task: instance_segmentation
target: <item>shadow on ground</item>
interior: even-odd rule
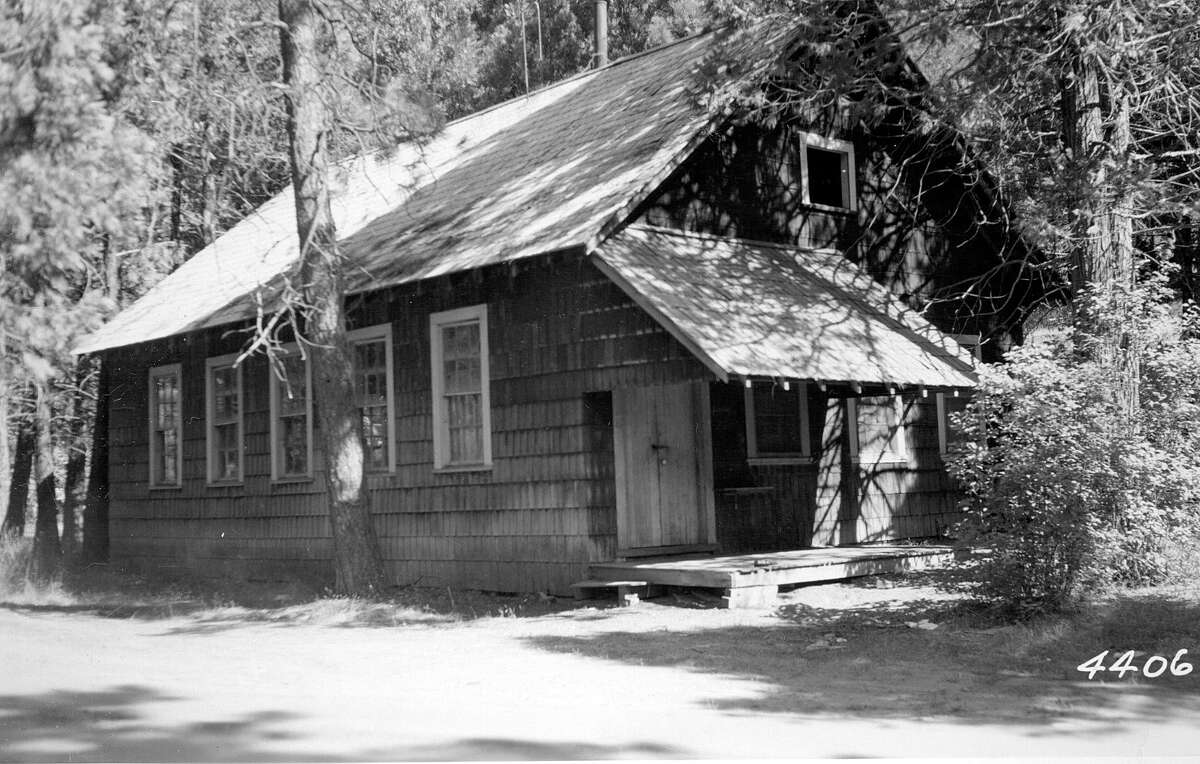
[[[183,761],[245,761],[412,760],[435,761],[482,760],[554,760],[664,757],[680,756],[680,750],[650,742],[613,746],[497,738],[468,738],[437,745],[404,746],[382,749],[358,750],[351,741],[337,751],[307,749],[304,742],[283,727],[302,718],[290,713],[267,710],[230,718],[168,726],[151,722],[142,706],[183,701],[141,685],[124,685],[97,692],[52,692],[31,696],[0,696],[0,762]]]
[[[146,722],[138,708],[144,704],[171,703],[182,700],[139,685],[124,685],[97,692],[56,691],[32,696],[0,696],[0,761],[186,761],[291,760],[304,757],[293,752],[264,756],[263,743],[284,739],[286,735],[270,727],[291,717],[283,713],[261,712],[238,718],[165,728]]]
[[[637,665],[668,667],[755,680],[765,689],[756,697],[712,699],[712,706],[729,712],[879,720],[925,718],[971,725],[1031,724],[1046,735],[1062,734],[1051,727],[1060,721],[1095,722],[1110,732],[1124,725],[1200,718],[1200,601],[1159,594],[1127,597],[1098,605],[1089,612],[1015,625],[1000,625],[977,605],[953,600],[889,600],[853,608],[824,608],[798,603],[782,605],[773,624],[670,631],[613,631],[576,636],[531,636],[526,640],[541,649]],[[1106,666],[1127,650],[1135,651],[1134,664],[1140,667],[1151,654],[1172,658],[1181,647],[1190,649],[1185,658],[1197,664],[1190,675],[1150,678],[1102,672],[1091,681],[1075,667],[1104,650],[1110,650]]]

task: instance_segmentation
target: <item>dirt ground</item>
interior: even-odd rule
[[[1002,626],[927,575],[859,580],[793,590],[772,610],[719,610],[712,595],[684,592],[631,607],[441,591],[410,592],[391,604],[319,599],[270,587],[219,606],[181,593],[145,598],[10,596],[0,608],[0,761],[394,760],[947,756],[1179,756],[1200,754],[1200,665],[1190,676],[1152,678],[1103,672],[1090,682],[1075,666],[1103,650],[1137,650],[1136,665],[1153,653],[1172,657],[1179,648],[1200,664],[1200,593],[1178,589],[1141,592],[1097,604],[1072,618]]]

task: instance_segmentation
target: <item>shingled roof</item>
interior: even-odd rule
[[[602,244],[593,255],[602,269],[721,377],[738,376],[956,388],[976,385],[971,356],[840,254],[631,225]]]
[[[577,76],[448,124],[437,137],[423,145],[407,144],[390,155],[363,156],[342,163],[331,178],[333,216],[345,254],[353,265],[347,287],[355,293],[563,249],[590,248],[668,175],[708,133],[715,118],[701,102],[705,63],[718,53],[732,72],[748,74],[780,53],[792,26],[776,19],[733,32],[709,32]],[[79,345],[75,352],[95,352],[248,319],[261,307],[270,311],[274,294],[299,257],[290,187],[217,239]]]

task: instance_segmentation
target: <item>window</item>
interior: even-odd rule
[[[270,389],[272,474],[273,480],[303,479],[312,477],[312,441],[311,378],[310,363],[292,346],[277,358],[278,363],[267,370]]]
[[[849,141],[820,136],[809,133],[802,133],[801,170],[804,202],[811,205],[852,211],[857,208],[856,193],[854,147]]]
[[[241,481],[243,474],[242,420],[242,391],[241,368],[234,366],[236,354],[206,359],[207,445],[208,480],[212,483],[235,483]]]
[[[393,387],[392,334],[390,323],[349,332],[355,400],[361,414],[365,469],[377,472],[394,470],[394,444],[395,440]]]
[[[950,420],[950,414],[963,411],[967,405],[968,399],[954,394],[936,393],[939,452],[944,459],[949,453],[953,442],[957,440],[959,436]],[[949,336],[972,354],[974,360],[977,364],[982,362],[982,343],[980,334],[955,334]]]
[[[486,303],[431,315],[431,366],[432,370],[434,469],[488,469],[491,465],[491,438]]]
[[[182,429],[181,390],[181,364],[166,365],[149,369],[149,435],[150,485],[154,487],[176,487],[181,485],[182,459],[181,439]]]
[[[807,399],[807,385],[803,383],[789,385],[788,389],[770,382],[756,382],[744,389],[747,454],[750,464],[793,464],[805,462],[811,457]]]
[[[907,462],[907,445],[903,426],[904,404],[900,395],[885,395],[847,399],[847,419],[850,424],[850,451],[853,458],[861,464],[891,464]]]
[[[958,413],[964,410],[967,402],[966,397],[959,397],[949,396],[945,393],[937,393],[936,397],[939,444],[939,454],[944,458],[949,455],[952,445],[959,440],[960,435],[950,419],[950,413]]]

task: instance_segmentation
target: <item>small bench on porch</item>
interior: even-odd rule
[[[838,581],[861,576],[919,570],[943,566],[953,560],[954,552],[950,546],[917,546],[888,544],[814,548],[757,554],[722,556],[690,555],[642,558],[594,564],[589,567],[592,588],[600,588],[605,581],[610,588],[630,585],[722,589],[726,606],[732,608],[767,607],[774,603],[780,586]]]

